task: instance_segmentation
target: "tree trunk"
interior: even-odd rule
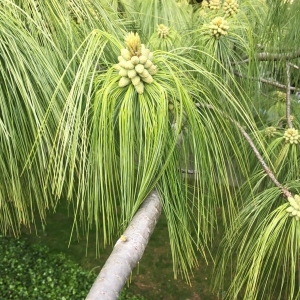
[[[152,233],[161,214],[162,206],[157,192],[153,190],[143,203],[133,218],[126,230],[116,243],[112,252],[96,279],[89,293],[86,298],[86,300],[111,300],[118,299],[119,294],[126,282],[136,264],[140,261]]]

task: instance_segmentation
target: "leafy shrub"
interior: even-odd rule
[[[51,254],[48,247],[38,244],[31,245],[26,239],[16,239],[0,236],[0,299],[33,300],[43,300],[47,299],[58,300],[77,300],[85,298],[95,279],[96,275],[83,269],[77,264],[66,258],[65,254]],[[126,300],[143,300],[135,296],[129,296],[125,288],[119,299]]]
[[[145,300],[147,299],[141,296],[137,296],[132,294],[133,293],[127,292],[129,291],[125,288],[124,288],[121,293],[118,299],[119,300]]]

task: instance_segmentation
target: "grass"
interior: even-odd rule
[[[208,266],[203,258],[199,254],[199,268],[195,269],[192,280],[192,286],[187,285],[185,281],[181,279],[174,280],[172,265],[172,260],[168,238],[167,222],[163,214],[156,227],[144,254],[142,259],[133,271],[132,275],[128,283],[129,291],[137,295],[143,296],[147,299],[186,300],[214,300],[222,298],[209,292],[210,278],[213,265],[211,261]],[[87,252],[86,249],[86,239],[84,238],[77,240],[76,235],[71,239],[70,247],[68,247],[72,225],[72,218],[67,216],[67,208],[61,205],[59,205],[55,214],[48,215],[47,224],[44,229],[37,223],[36,230],[32,229],[30,233],[28,229],[23,229],[23,234],[33,243],[41,243],[47,245],[53,253],[64,253],[68,257],[79,264],[85,269],[98,273],[112,251],[113,245],[106,247],[100,254],[100,258],[96,258],[95,238],[95,234],[91,232]],[[212,247],[212,255],[216,251],[217,247]]]

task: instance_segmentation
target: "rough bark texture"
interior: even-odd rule
[[[87,300],[111,300],[118,299],[119,294],[126,282],[131,272],[142,256],[152,233],[160,216],[162,207],[159,197],[156,191],[152,191],[135,215],[124,233],[116,243],[112,252],[96,279],[86,299]]]

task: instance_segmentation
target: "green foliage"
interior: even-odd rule
[[[299,299],[299,292],[297,280],[299,264],[299,256],[296,254],[300,251],[299,228],[299,222],[288,216],[286,210],[288,206],[281,195],[280,190],[276,188],[266,188],[253,199],[249,197],[245,206],[236,221],[236,226],[232,226],[224,240],[216,266],[215,276],[216,280],[214,283],[217,287],[223,279],[225,269],[221,265],[228,262],[229,259],[228,252],[233,254],[234,267],[232,281],[226,295],[226,299],[238,299],[242,297],[250,299],[280,299]],[[299,182],[294,182],[288,186],[289,188],[299,194]]]
[[[129,291],[125,288],[124,288],[118,298],[118,300],[146,300],[146,298],[144,297],[133,295],[131,294],[133,293],[127,292]]]
[[[222,246],[224,250],[218,260],[218,274],[224,274],[230,255],[237,255],[238,264],[227,297],[234,300],[241,293],[257,300],[262,295],[268,299],[277,287],[282,287],[281,295],[292,294],[296,287],[296,265],[289,269],[291,280],[280,278],[280,271],[289,268],[291,252],[284,252],[284,247],[277,247],[280,234],[292,235],[296,233],[297,222],[289,217],[285,210],[287,201],[279,193],[299,193],[297,182],[299,178],[299,103],[296,92],[299,84],[300,47],[298,25],[299,1],[238,1],[233,14],[222,1],[207,1],[199,5],[191,1],[160,0],[146,1],[115,0],[95,1],[74,0],[70,1],[3,0],[0,5],[0,95],[3,100],[0,104],[0,228],[2,232],[18,235],[21,224],[29,225],[36,211],[44,223],[48,209],[54,209],[58,200],[67,198],[74,213],[74,231],[80,229],[87,235],[92,228],[96,228],[98,245],[112,243],[113,237],[123,231],[145,198],[154,187],[159,191],[167,220],[175,275],[181,273],[188,281],[190,272],[197,264],[196,250],[206,256],[218,226],[217,210],[222,209],[222,220],[226,233]],[[120,75],[116,69],[122,49],[126,47],[124,36],[130,30],[137,32],[146,48],[153,52],[145,72],[146,61],[138,67],[124,66]],[[294,247],[294,256],[299,257],[298,241],[296,236],[283,242],[287,249]],[[195,170],[192,184],[181,171],[191,169]],[[135,80],[129,80],[128,69],[139,74]],[[148,77],[151,62],[158,68]],[[142,79],[143,89],[136,87]],[[160,24],[161,33],[155,32]],[[268,270],[275,272],[273,277]],[[221,276],[217,282],[221,285]]]
[[[83,269],[77,264],[70,260],[63,254],[55,254],[51,253],[49,248],[40,244],[30,244],[25,238],[17,239],[0,236],[0,250],[1,254],[0,261],[0,295],[1,299],[20,299],[24,300],[28,299],[32,300],[37,299],[50,299],[65,300],[72,299],[77,300],[85,298],[95,279],[96,275],[92,272],[87,271]],[[123,300],[145,300],[145,298],[133,295],[124,287],[118,299]]]
[[[76,264],[68,259],[62,254],[51,254],[48,248],[39,244],[31,245],[24,239],[19,239],[0,237],[0,249],[1,253],[0,262],[0,295],[1,299],[66,299],[85,299],[86,296],[95,278],[95,274],[85,271]]]

